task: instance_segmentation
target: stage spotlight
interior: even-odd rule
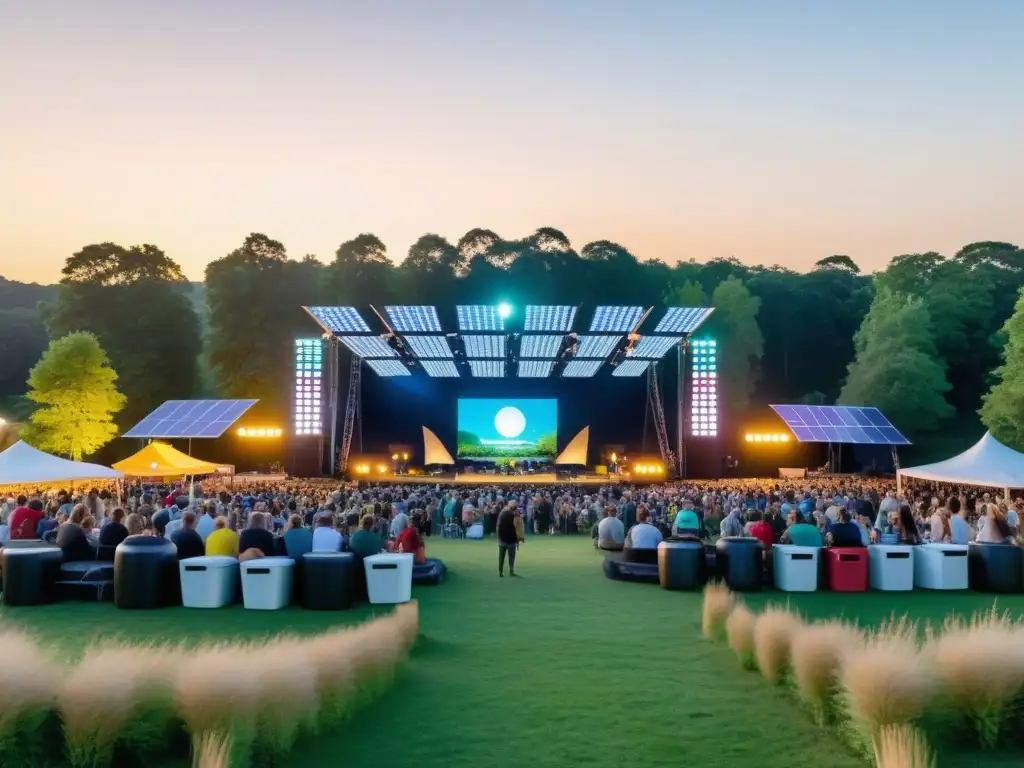
[[[379,473],[386,473],[388,469],[386,465],[378,465],[377,469]]]
[[[763,440],[763,435],[757,434],[755,435],[754,436],[754,441],[757,442],[762,442]]]
[[[399,457],[397,453],[393,453],[391,457],[392,461],[397,461]]]
[[[512,315],[512,309],[511,305],[505,302],[501,302],[498,307],[498,314],[502,319],[506,319]]]
[[[754,435],[749,433],[745,435],[745,438],[746,442],[753,442],[754,440]]]
[[[408,461],[408,455],[407,453],[403,453],[402,456],[402,460],[404,461]]]
[[[784,433],[780,435],[780,438],[782,442],[787,442],[789,441],[789,437],[788,435]]]

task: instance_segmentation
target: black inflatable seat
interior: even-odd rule
[[[62,563],[56,587],[58,600],[73,600],[89,602],[113,601],[114,563],[99,561],[74,561]]]
[[[438,585],[444,582],[447,570],[446,566],[440,559],[434,558],[427,558],[425,563],[413,565],[412,582],[415,585]]]
[[[658,549],[636,548],[629,547],[622,550],[623,552],[623,561],[632,563],[652,564],[656,566],[658,562]]]
[[[605,574],[608,578],[616,580],[641,582],[659,584],[658,563],[629,562],[612,557],[606,557],[603,566]]]
[[[1024,589],[1024,551],[1018,546],[1010,544],[971,543],[968,549],[968,572],[970,589],[986,592],[1003,593],[1018,593]]]
[[[717,570],[719,578],[725,581],[728,587],[735,591],[760,591],[762,586],[763,570],[763,551],[759,539],[743,537],[723,537],[716,542],[717,556]]]
[[[173,543],[162,537],[135,535],[127,538],[117,546],[114,564],[114,601],[119,609],[152,609],[181,604],[181,592],[177,549]]]
[[[3,548],[0,558],[3,570],[3,602],[8,605],[15,606],[37,605],[53,601],[56,597],[56,586],[63,556],[62,549],[50,546],[36,546],[14,547],[8,546]]]
[[[356,556],[350,552],[311,552],[303,555],[301,562],[301,568],[303,572],[303,585],[300,602],[303,608],[311,610],[345,610],[352,606],[354,595]]]
[[[672,590],[697,590],[706,582],[707,576],[706,556],[703,543],[695,537],[690,540],[661,541],[657,550],[659,579],[662,588]]]

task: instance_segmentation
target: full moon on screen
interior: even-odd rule
[[[507,406],[500,409],[495,415],[494,424],[496,430],[504,437],[509,439],[517,437],[522,433],[526,425],[526,420],[524,415],[519,409],[512,406]]]

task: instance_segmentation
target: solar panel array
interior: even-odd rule
[[[643,375],[650,366],[652,361],[639,359],[628,359],[621,362],[614,370],[612,375],[618,377],[634,377]]]
[[[403,363],[398,360],[376,359],[368,359],[364,361],[379,376],[384,377],[411,376],[410,370]]]
[[[458,325],[460,330],[473,332],[488,331],[504,331],[504,321],[499,312],[498,306],[486,305],[460,305],[456,307]]]
[[[643,307],[615,306],[597,306],[590,328],[590,332],[608,332],[627,333],[633,329],[639,321],[643,313]]]
[[[394,330],[401,333],[442,333],[442,328],[436,308],[432,306],[414,305],[392,305],[384,308],[391,321],[391,325]]]
[[[546,378],[550,375],[554,367],[554,360],[521,360],[518,364],[518,376],[521,378]]]
[[[562,373],[563,378],[586,378],[593,377],[600,369],[603,364],[603,360],[571,360],[565,366]]]
[[[654,333],[658,334],[662,333],[685,334],[693,333],[707,318],[713,310],[712,308],[688,308],[670,307],[655,328]]]
[[[467,357],[471,359],[496,358],[504,358],[506,354],[505,336],[501,335],[467,335],[462,337]]]
[[[566,333],[570,331],[578,308],[570,305],[527,305],[525,313],[524,331],[529,332],[559,332]]]
[[[373,336],[340,336],[339,340],[355,354],[360,357],[367,358],[390,358],[397,357],[395,350],[379,337]]]
[[[559,335],[544,335],[528,336],[524,335],[521,340],[520,349],[520,358],[527,359],[552,359],[556,358],[561,348],[563,336]]]
[[[504,360],[470,360],[469,363],[471,370],[473,376],[479,378],[500,378],[504,377],[505,369]]]
[[[371,333],[370,329],[355,307],[345,306],[321,306],[319,307],[308,307],[307,310],[321,326],[330,333]]]
[[[662,358],[674,347],[682,341],[682,337],[674,336],[644,336],[640,340],[633,348],[632,357],[648,360],[658,360]]]
[[[579,359],[607,359],[616,348],[622,336],[590,335],[580,335],[575,357]]]
[[[405,336],[404,340],[417,358],[424,359],[449,359],[454,357],[445,335],[429,335],[427,336]]]
[[[873,407],[839,406],[771,405],[772,409],[780,416],[800,442],[818,442],[895,445],[909,445],[910,441],[895,428],[879,409]]]
[[[258,401],[254,399],[244,400],[173,400],[165,402],[125,433],[122,437],[151,439],[164,438],[218,438],[250,408]]]
[[[449,360],[422,360],[421,364],[427,374],[432,377],[439,378],[458,378],[460,374],[454,362]]]

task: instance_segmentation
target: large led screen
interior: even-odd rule
[[[486,460],[505,459],[555,459],[557,443],[557,399],[459,399],[457,416],[458,444],[457,458]]]

